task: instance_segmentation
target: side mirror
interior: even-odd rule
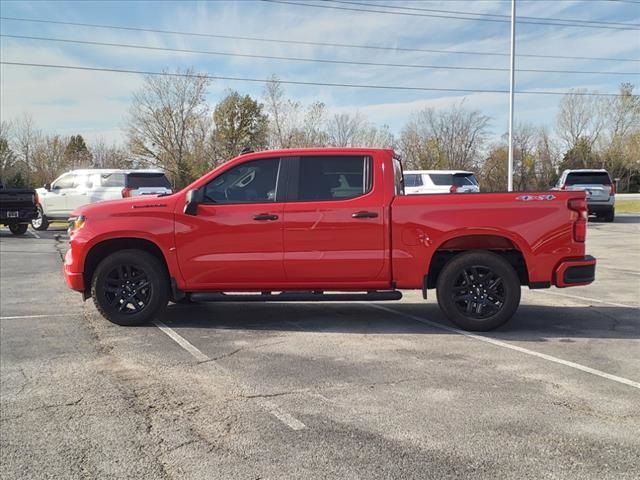
[[[187,192],[184,210],[184,214],[196,216],[197,214],[198,204],[202,203],[204,196],[203,191],[199,189],[193,189]]]
[[[45,183],[44,185],[44,189],[48,191],[52,190],[51,189],[51,184],[49,183]]]

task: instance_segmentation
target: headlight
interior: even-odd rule
[[[85,223],[86,219],[85,216],[81,215],[80,216],[74,217],[69,218],[69,226],[68,233],[71,233],[77,231],[83,227]]]

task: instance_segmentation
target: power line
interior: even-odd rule
[[[0,65],[22,66],[44,68],[75,70],[119,73],[196,78],[205,78],[213,80],[222,80],[258,83],[267,83],[273,80],[242,77],[235,77],[206,74],[197,74],[149,71],[114,68],[80,66],[6,61],[2,60]],[[303,86],[319,86],[384,90],[431,92],[472,93],[509,93],[509,90],[489,89],[473,89],[426,87],[397,86],[393,85],[358,84],[284,80],[277,79],[278,83]],[[584,96],[609,97],[619,97],[621,94],[590,92],[586,91],[568,92],[540,91],[516,91],[517,94],[538,95],[565,95],[570,93],[575,95]]]
[[[366,3],[344,0],[322,0],[323,2],[352,5],[368,7],[382,8],[413,11],[456,14],[472,16],[500,18],[510,22],[510,15],[460,11],[450,10],[444,10],[382,4],[377,4]],[[557,18],[526,16],[518,16],[518,23],[520,20],[553,21],[590,24],[601,25],[628,26],[635,27],[640,27],[640,24],[593,20]]]
[[[408,16],[415,17],[445,18],[449,19],[477,21],[505,23],[509,23],[509,20],[493,18],[467,17],[439,14],[416,13],[358,8],[346,7],[334,5],[311,4],[307,3],[284,0],[260,0],[268,3],[294,5],[297,6],[339,10],[361,12]],[[548,22],[525,20],[518,20],[517,23],[522,24],[545,25],[555,26],[574,27],[603,29],[624,30],[640,30],[640,27],[632,26],[595,25],[568,23],[563,23],[560,21]]]
[[[141,32],[179,35],[206,38],[213,38],[287,44],[328,47],[361,49],[387,51],[446,54],[485,56],[509,56],[509,53],[429,49],[398,47],[387,47],[376,45],[366,45],[304,41],[241,36],[236,36],[194,32],[190,32],[166,30],[147,28],[73,22],[0,16],[1,20],[62,25]],[[629,62],[640,62],[640,59],[596,57],[568,56],[533,54],[517,54],[520,57],[579,60]]]
[[[149,45],[115,43],[32,36],[0,34],[0,37],[77,44],[95,46],[103,46],[183,53],[205,54],[207,55],[275,60],[346,65],[369,66],[393,68],[404,68],[473,71],[484,71],[507,72],[509,68],[489,67],[460,66],[413,64],[384,63],[325,59],[277,56],[254,54],[247,54],[202,50],[183,49],[175,48],[147,46]],[[620,75],[624,76],[635,75],[640,75],[640,72],[615,72],[593,71],[555,70],[531,69],[517,69],[518,72],[533,73],[578,74],[589,74]]]

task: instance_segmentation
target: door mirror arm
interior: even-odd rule
[[[184,209],[184,213],[188,215],[197,216],[198,204],[203,203],[204,193],[202,189],[193,189],[188,191],[186,195],[186,199]]]

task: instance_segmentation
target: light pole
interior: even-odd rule
[[[511,21],[511,41],[510,64],[510,89],[509,112],[509,141],[508,150],[508,191],[513,191],[513,128],[514,106],[515,67],[515,41],[516,19],[516,0],[512,0]]]

